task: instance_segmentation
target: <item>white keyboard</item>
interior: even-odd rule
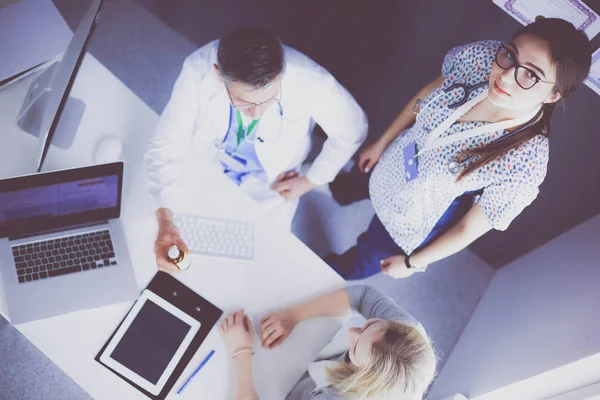
[[[204,256],[231,259],[243,261],[253,261],[254,257],[254,228],[253,224],[239,221],[221,220],[189,215],[177,214],[173,217],[175,225],[178,229],[183,240],[186,244],[192,254]]]

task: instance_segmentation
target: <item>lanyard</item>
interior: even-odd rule
[[[238,146],[244,138],[250,134],[252,130],[255,126],[257,124],[258,120],[254,120],[249,124],[245,135],[244,134],[243,122],[241,116],[240,110],[236,110],[236,115],[238,124],[237,143]]]
[[[487,89],[480,94],[456,109],[452,115],[437,126],[435,130],[431,132],[424,147],[418,152],[417,157],[430,150],[448,145],[449,144],[469,139],[482,134],[495,131],[503,130],[520,125],[529,121],[537,114],[541,107],[541,105],[529,114],[525,116],[518,118],[490,124],[467,130],[443,138],[439,138],[448,128],[477,104],[487,97],[488,91]]]

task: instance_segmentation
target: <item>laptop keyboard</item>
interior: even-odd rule
[[[109,230],[100,231],[29,243],[12,247],[19,283],[23,283],[50,278],[72,273],[117,265]]]

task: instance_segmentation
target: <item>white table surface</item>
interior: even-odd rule
[[[185,284],[228,313],[243,307],[257,324],[261,316],[274,309],[344,286],[343,280],[296,238],[277,224],[254,202],[215,168],[200,161],[190,161],[187,178],[182,176],[179,189],[171,193],[173,210],[207,216],[256,222],[255,262],[251,264],[193,257],[192,268],[175,276]],[[107,134],[122,139],[124,147],[125,172],[122,207],[122,218],[139,288],[143,289],[155,274],[156,267],[152,250],[157,228],[152,206],[145,184],[142,160],[148,139],[154,130],[158,116],[99,62],[92,56],[86,55],[71,94],[87,103],[85,113],[72,147],[66,151],[52,147],[48,154],[44,170],[72,167],[91,164],[96,143]],[[95,399],[142,399],[146,397],[95,361],[94,357],[133,303],[123,303],[74,313],[15,326],[60,368]],[[306,370],[307,365],[339,328],[339,321],[322,319],[305,322],[298,327],[284,344],[274,350],[262,350],[257,343],[254,361],[254,374],[257,390],[264,399],[282,399]],[[170,393],[169,398],[218,400],[231,398],[233,392],[231,364],[226,354],[217,330],[213,329]],[[36,139],[20,131],[16,124],[16,116],[32,77],[0,90],[0,177],[8,177],[31,171],[35,158]],[[216,349],[216,354],[180,396],[174,393],[211,349]],[[1,298],[0,309],[7,318],[5,300]]]

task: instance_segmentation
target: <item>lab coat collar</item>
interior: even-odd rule
[[[230,101],[223,83],[218,78],[214,71],[206,76],[202,83],[202,91],[199,95],[202,97],[201,102],[207,110],[204,113],[210,123],[210,128],[215,132],[202,132],[202,134],[214,134],[217,141],[222,141],[227,133],[230,114]]]
[[[229,101],[225,88],[224,82],[221,82],[217,74],[213,69],[203,78],[201,85],[202,87],[202,91],[199,95],[203,97],[204,102],[209,101],[213,101],[216,96],[222,97],[221,92],[223,92],[227,98],[228,103]]]
[[[231,103],[224,84],[219,80],[217,74],[213,71],[204,79],[203,88],[205,98],[208,111],[208,115],[211,121],[211,125],[216,129],[218,139],[223,140],[228,130],[229,116],[229,109]],[[270,106],[260,120],[260,124],[258,124],[256,134],[260,138],[259,143],[266,141],[277,139],[282,130],[282,104],[276,103]]]

